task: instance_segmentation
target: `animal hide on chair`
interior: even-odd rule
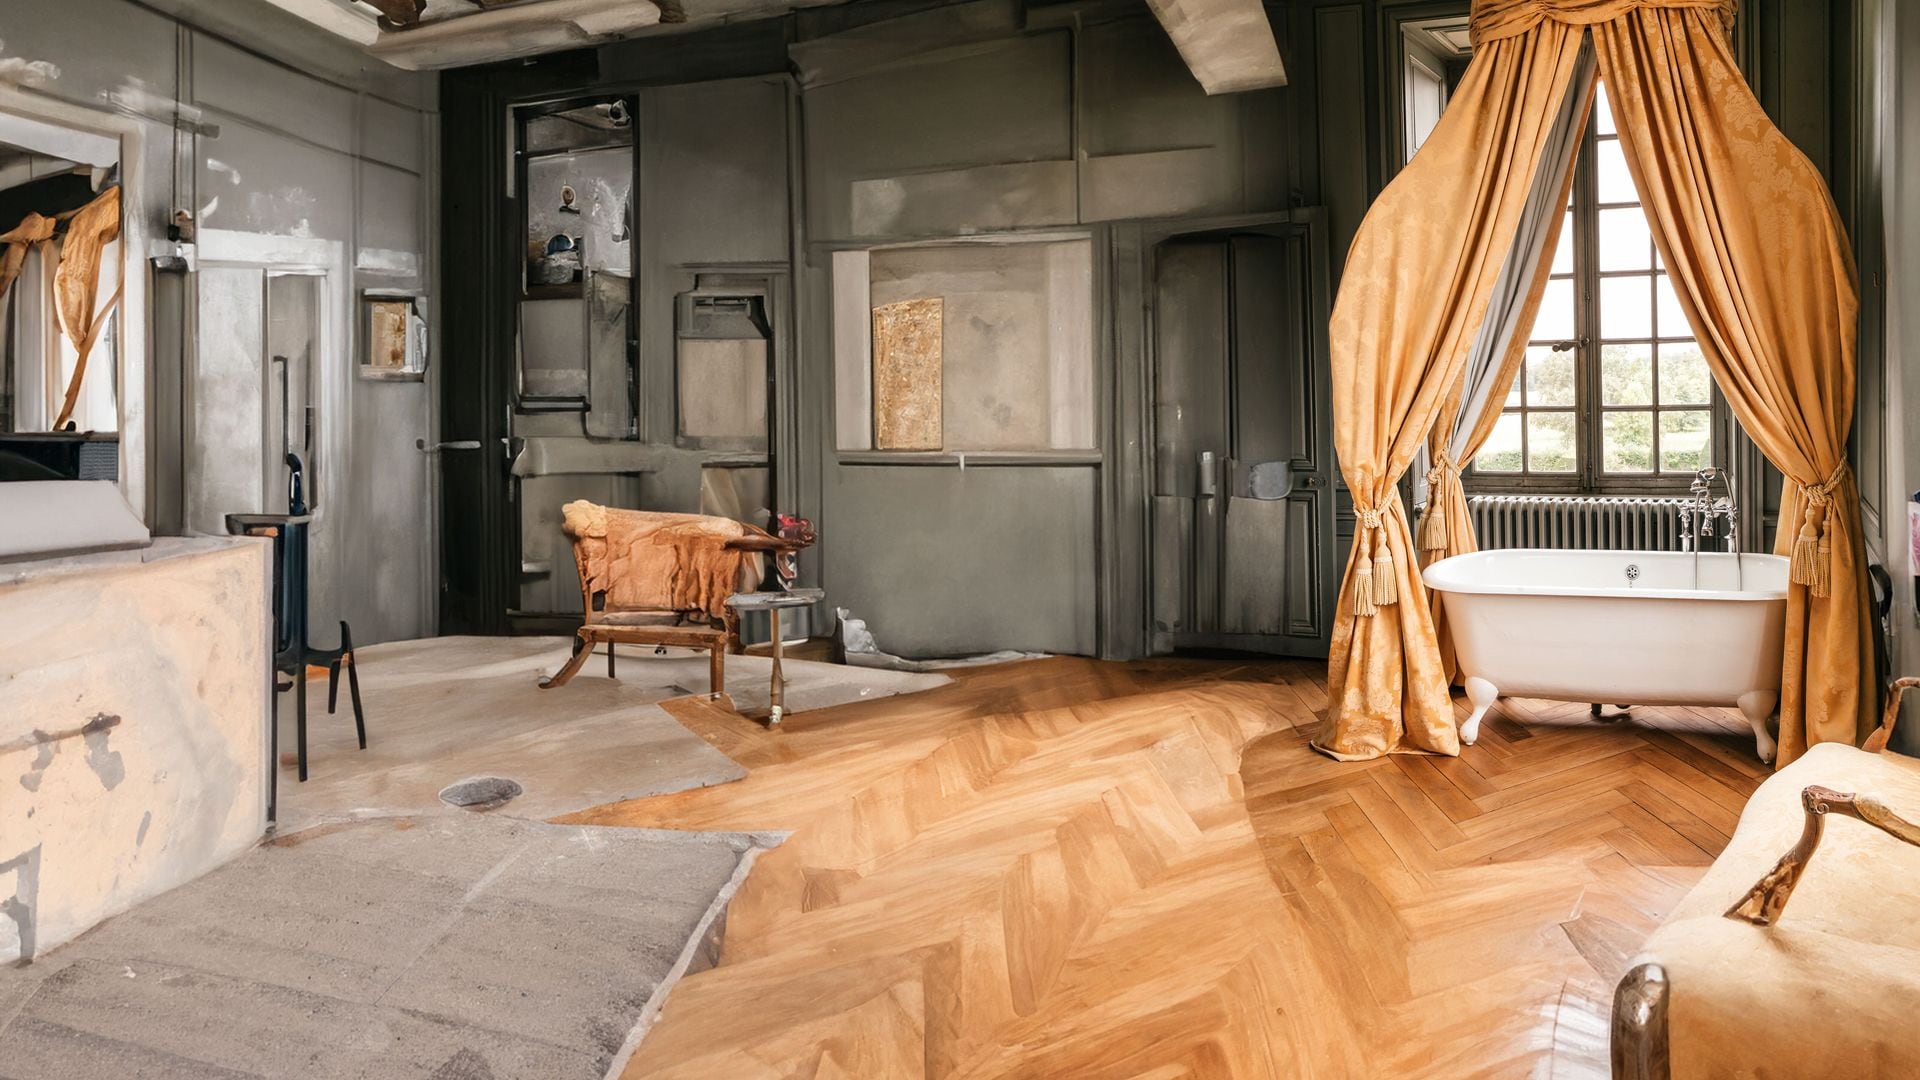
[[[703,515],[616,509],[581,500],[563,506],[564,532],[573,540],[576,561],[590,608],[593,594],[605,593],[604,611],[699,612],[718,620],[726,616],[725,601],[732,593],[757,589],[761,574],[760,556],[754,552],[728,549],[728,542],[765,532],[734,520]]]

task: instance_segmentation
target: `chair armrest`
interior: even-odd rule
[[[1896,679],[1888,685],[1889,691],[1881,725],[1871,733],[1862,745],[1862,749],[1870,753],[1879,753],[1885,749],[1897,723],[1902,696],[1905,690],[1920,685],[1920,677],[1909,676]]]
[[[737,550],[759,552],[796,552],[804,549],[810,545],[769,535],[747,535],[726,542],[725,547],[730,550]]]
[[[1920,825],[1901,816],[1872,795],[1844,793],[1818,786],[1803,789],[1802,800],[1805,816],[1802,835],[1791,850],[1782,855],[1774,867],[1753,886],[1740,901],[1725,913],[1726,917],[1762,926],[1770,925],[1778,920],[1821,840],[1826,817],[1831,814],[1853,818],[1873,826],[1907,844],[1920,846]]]

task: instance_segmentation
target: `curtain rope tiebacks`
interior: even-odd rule
[[[1372,508],[1356,507],[1359,554],[1355,574],[1353,605],[1356,616],[1367,617],[1375,615],[1377,608],[1394,604],[1398,601],[1397,581],[1391,551],[1384,533],[1381,511]]]
[[[1450,543],[1446,516],[1440,495],[1446,477],[1450,474],[1457,479],[1460,473],[1459,466],[1443,451],[1435,457],[1433,464],[1426,474],[1428,492],[1426,508],[1420,523],[1418,535],[1418,548],[1423,552],[1444,552]]]
[[[1802,486],[1801,525],[1792,548],[1790,560],[1790,581],[1807,587],[1811,597],[1826,598],[1830,592],[1831,564],[1831,523],[1833,494],[1849,473],[1850,467],[1844,459],[1824,480],[1816,484]]]

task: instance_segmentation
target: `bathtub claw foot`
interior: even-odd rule
[[[1498,697],[1497,687],[1486,679],[1470,676],[1464,680],[1464,686],[1473,710],[1467,719],[1460,727],[1459,735],[1462,745],[1473,745],[1477,740],[1481,720]]]
[[[1775,758],[1777,747],[1768,723],[1778,701],[1778,691],[1761,690],[1749,692],[1740,696],[1737,701],[1738,707],[1749,723],[1755,735],[1756,753],[1762,762],[1771,763]]]

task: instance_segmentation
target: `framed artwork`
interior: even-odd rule
[[[942,297],[909,299],[872,308],[874,447],[883,450],[941,450],[943,443],[943,343],[944,303]]]
[[[362,378],[418,381],[424,378],[427,361],[427,336],[425,319],[418,313],[418,297],[411,294],[368,291],[362,294],[361,311],[361,346],[358,370]]]

